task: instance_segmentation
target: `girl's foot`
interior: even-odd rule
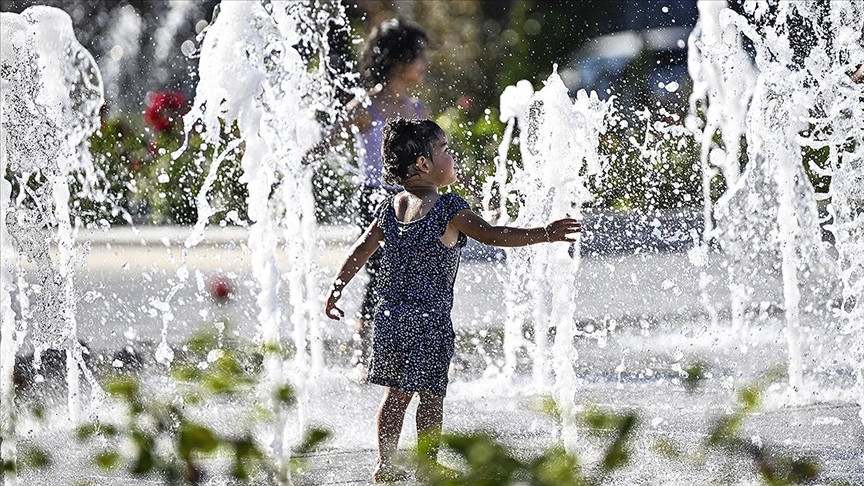
[[[404,470],[392,465],[384,465],[379,463],[373,475],[373,478],[376,483],[386,483],[402,481],[406,481],[410,475]]]

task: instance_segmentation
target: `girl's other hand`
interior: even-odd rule
[[[544,229],[547,241],[552,242],[564,241],[565,242],[575,242],[577,238],[568,236],[573,233],[581,232],[581,221],[570,218],[563,219],[554,221],[545,226]]]
[[[338,291],[332,291],[328,296],[326,301],[325,308],[325,313],[327,317],[333,320],[339,320],[345,315],[344,311],[337,307],[336,304],[339,298],[340,294]]]

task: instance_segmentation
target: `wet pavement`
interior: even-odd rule
[[[768,275],[756,292],[763,301],[750,311],[747,328],[731,333],[722,259],[713,255],[704,270],[708,278],[707,294],[721,316],[719,326],[710,326],[700,299],[699,274],[685,252],[615,253],[582,258],[576,292],[580,331],[570,360],[579,379],[575,402],[617,412],[636,411],[640,418],[632,465],[613,478],[610,484],[684,484],[695,478],[727,484],[746,483],[753,479],[753,465],[741,460],[730,462],[710,454],[701,466],[671,461],[651,450],[656,440],[667,437],[696,453],[714,421],[734,410],[736,390],[750,383],[765,370],[788,360],[780,310],[775,305],[783,298],[775,275]],[[445,431],[486,431],[526,457],[559,442],[560,431],[556,421],[537,411],[539,400],[549,392],[549,383],[533,382],[529,345],[518,350],[517,372],[511,379],[500,376],[502,357],[500,338],[504,315],[502,299],[507,262],[485,261],[482,257],[464,260],[457,282],[453,319],[457,334],[457,350],[445,414]],[[823,465],[822,485],[837,479],[864,485],[864,427],[854,400],[854,380],[848,338],[838,331],[840,323],[830,315],[804,312],[802,342],[806,386],[793,397],[781,383],[767,390],[764,405],[747,420],[743,436],[754,443],[771,444],[785,453],[815,459]],[[79,337],[90,347],[92,356],[110,362],[127,346],[138,350],[147,365],[162,332],[163,314],[153,305],[169,294],[183,255],[180,245],[188,230],[114,231],[108,234],[82,235],[93,244],[75,279],[82,299],[78,304]],[[308,380],[307,422],[333,431],[333,438],[318,451],[307,456],[305,469],[295,474],[295,485],[368,484],[375,459],[374,414],[382,391],[378,386],[358,384],[347,377],[353,322],[333,323],[321,317],[312,324],[322,327],[325,369]],[[248,341],[257,336],[255,290],[243,230],[212,229],[204,243],[185,252],[191,279],[174,294],[167,341],[176,348],[198,331],[221,329],[225,336]],[[158,484],[97,472],[88,464],[83,452],[70,447],[47,472],[24,472],[22,484]],[[349,228],[328,228],[314,257],[320,297],[354,236]],[[33,425],[28,441],[56,451],[67,449],[67,435]],[[693,362],[705,363],[708,374],[697,392],[688,393],[681,384],[682,368]],[[207,291],[208,281],[216,275],[229,279],[233,289],[228,303],[216,303]],[[577,449],[589,464],[599,448],[583,427],[578,429]],[[357,310],[364,275],[350,285],[344,300],[349,317]],[[406,455],[413,441],[413,403],[408,413],[400,446]],[[278,263],[283,271],[290,266],[291,256],[280,254]],[[454,457],[444,454],[443,461],[457,467]],[[288,301],[284,281],[279,298]],[[291,311],[284,305],[284,322]],[[218,408],[205,413],[218,417]],[[286,323],[283,336],[291,337]]]

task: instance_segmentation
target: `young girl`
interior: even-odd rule
[[[345,313],[336,305],[343,289],[377,249],[382,255],[377,290],[380,299],[374,313],[374,338],[368,381],[387,388],[377,416],[379,459],[374,475],[376,481],[404,480],[406,473],[393,465],[391,461],[397,446],[406,408],[415,393],[420,397],[416,418],[417,436],[431,442],[430,459],[436,459],[443,414],[443,403],[448,381],[448,369],[454,347],[454,333],[450,315],[453,297],[453,286],[460,259],[460,250],[470,237],[486,244],[513,247],[545,242],[574,241],[570,234],[580,231],[580,222],[573,219],[556,220],[544,227],[524,229],[490,225],[471,210],[466,202],[456,194],[439,194],[438,190],[456,182],[454,154],[448,146],[444,131],[434,121],[397,119],[389,120],[384,129],[382,149],[385,181],[403,186],[404,190],[388,197],[376,210],[374,220],[353,246],[334,281],[326,298],[325,312],[329,318],[339,320]]]

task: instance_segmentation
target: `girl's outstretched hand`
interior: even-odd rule
[[[331,290],[326,300],[325,307],[325,313],[327,317],[333,320],[339,320],[345,315],[344,311],[337,307],[336,304],[338,300],[341,295],[341,291],[335,290]]]
[[[557,220],[550,223],[544,227],[545,234],[547,241],[552,242],[564,241],[567,242],[575,242],[576,238],[567,235],[581,231],[581,221],[570,218],[564,218],[566,219]]]

